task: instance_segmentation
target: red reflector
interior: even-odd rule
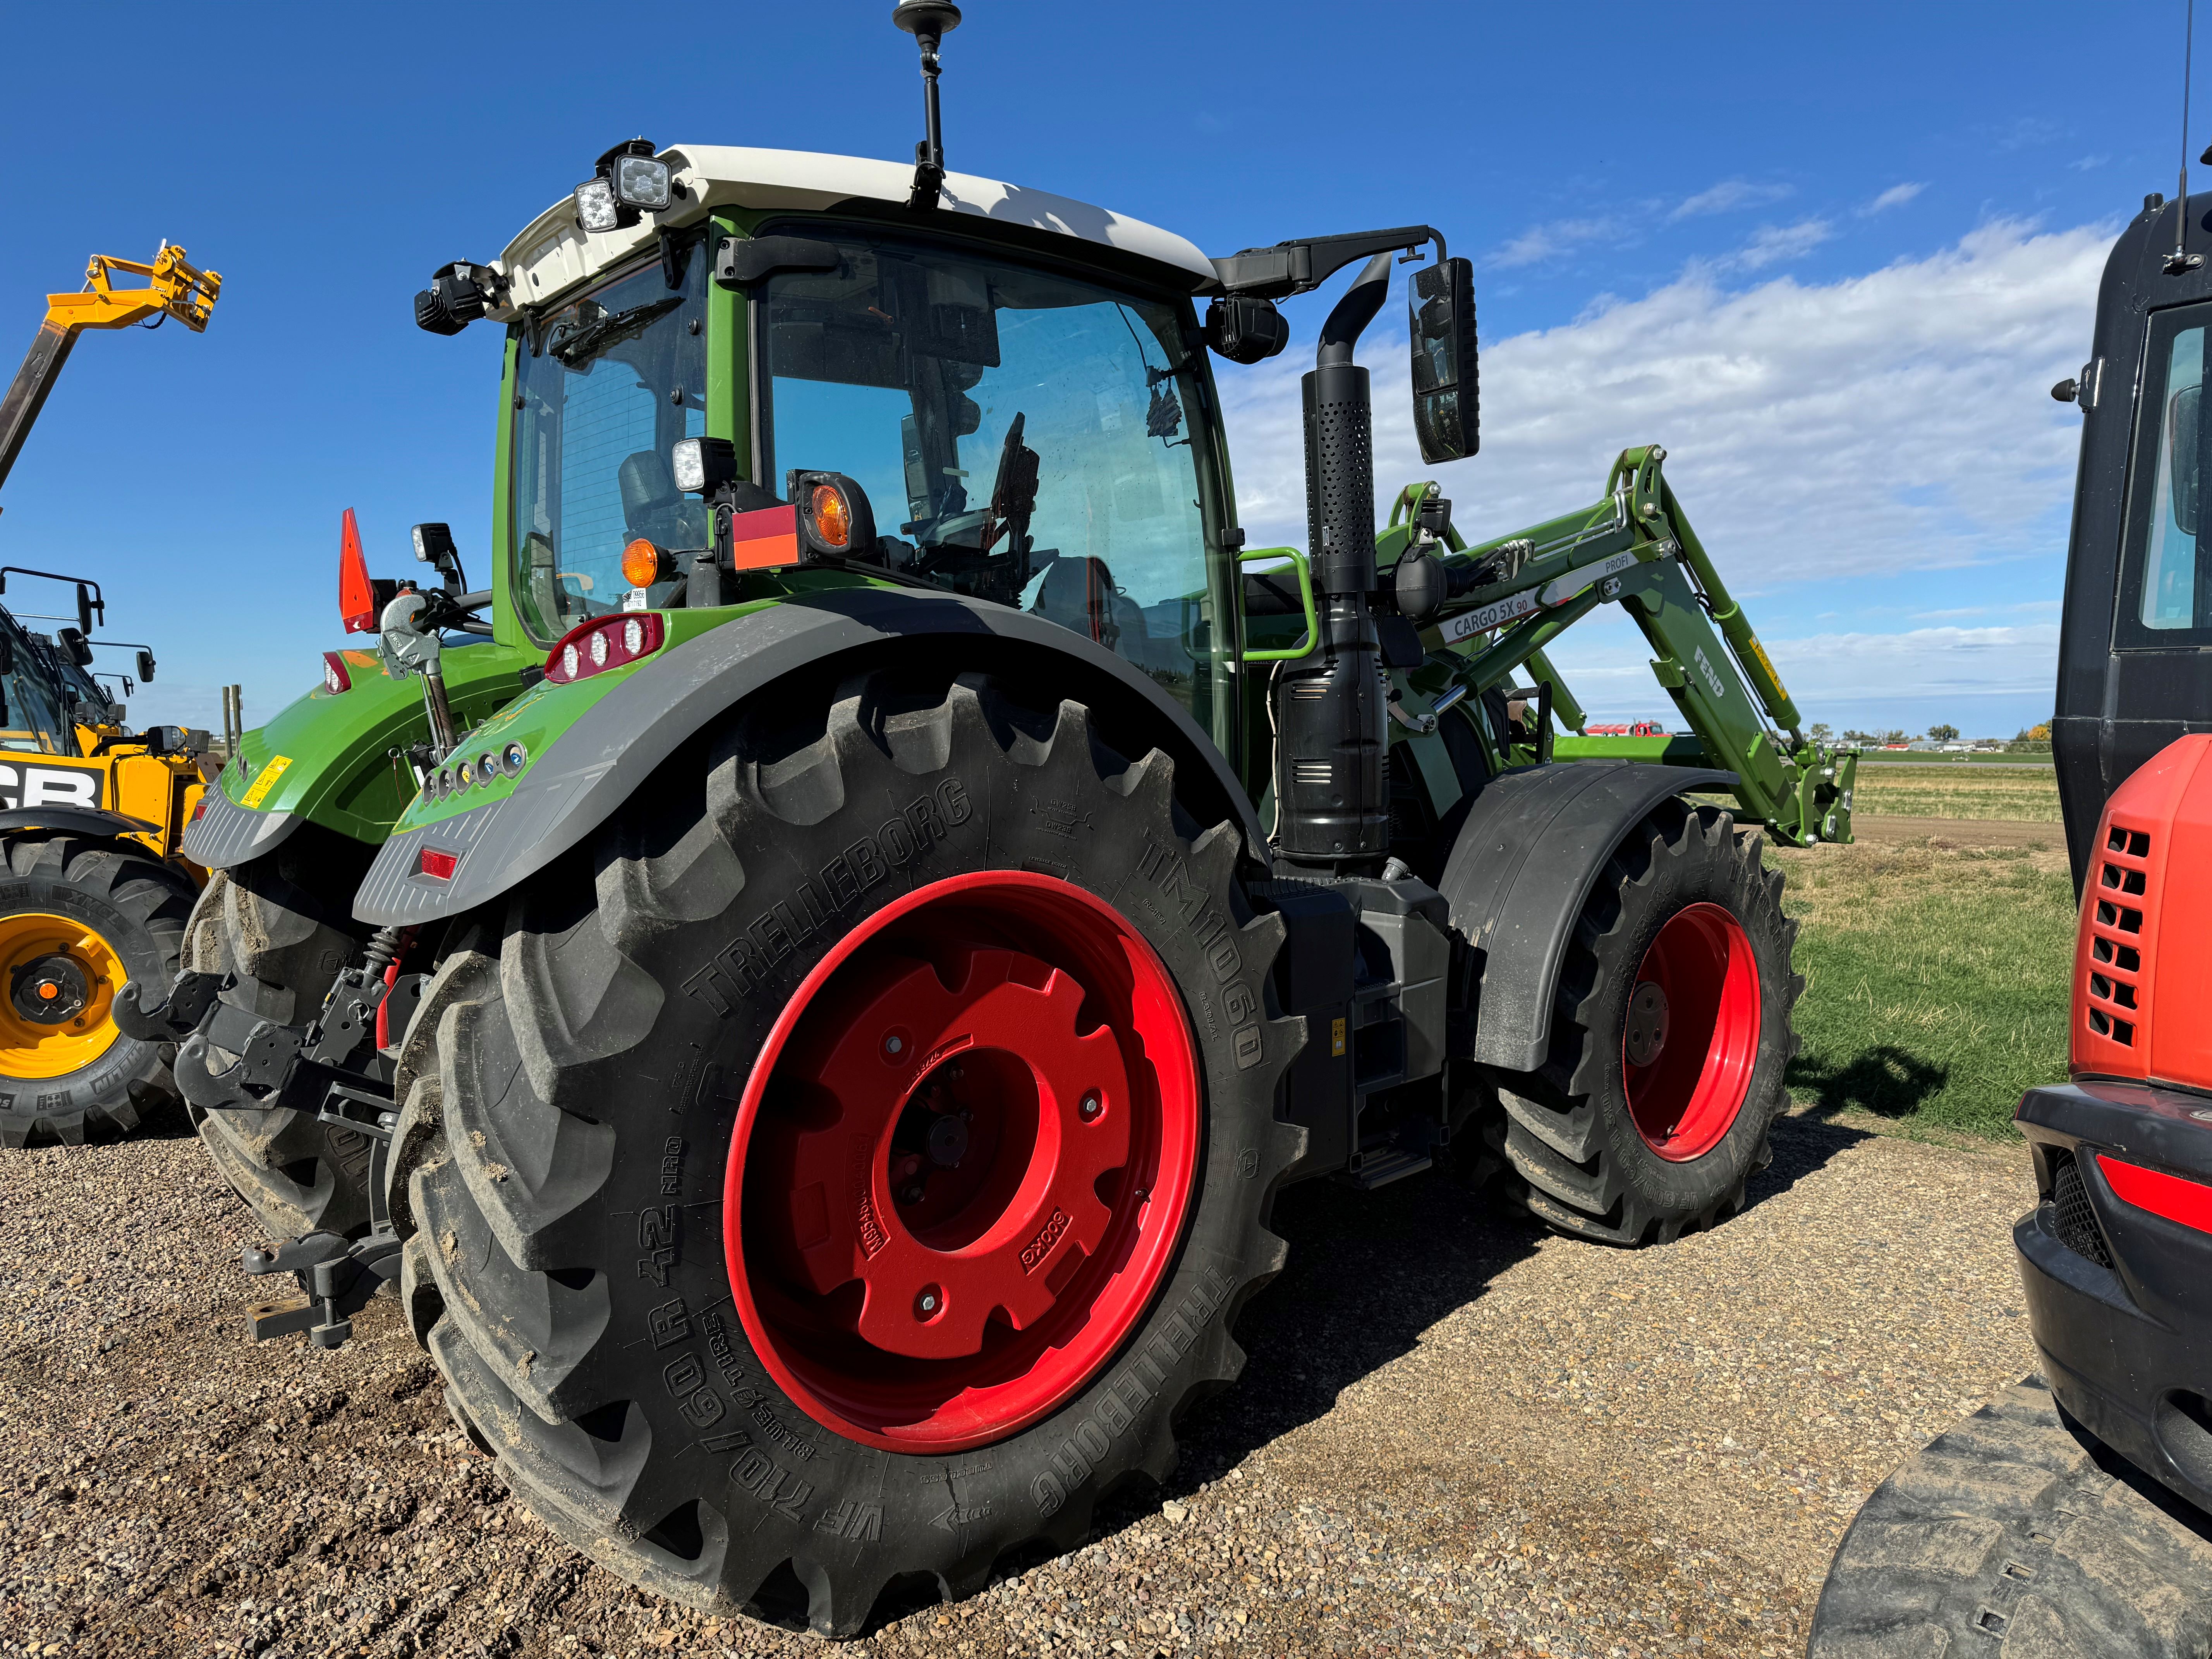
[[[739,569],[771,568],[800,562],[796,506],[781,506],[734,514],[731,521],[733,568]]]
[[[459,854],[424,846],[418,850],[417,873],[439,880],[450,880],[457,869]]]
[[[377,620],[374,592],[366,563],[354,511],[349,507],[343,511],[342,521],[340,586],[340,609],[346,632],[376,632]]]
[[[204,817],[207,810],[207,800],[204,793],[195,803],[189,822],[196,823]]]
[[[2098,1164],[2116,1195],[2126,1203],[2198,1231],[2212,1233],[2212,1185],[2133,1165],[2100,1153],[2097,1155]]]

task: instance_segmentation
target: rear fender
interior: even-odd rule
[[[1506,1071],[1533,1072],[1547,1057],[1559,969],[1578,917],[1600,872],[1626,835],[1658,804],[1686,789],[1734,787],[1734,773],[1613,760],[1588,760],[1524,769],[1499,776],[1478,793],[1452,846],[1438,888],[1448,902],[1454,928],[1470,945],[1480,989],[1471,1058]]]
[[[584,842],[682,745],[742,701],[777,680],[841,658],[865,660],[918,644],[963,671],[997,672],[1099,710],[1104,735],[1133,732],[1137,757],[1156,745],[1175,760],[1193,808],[1237,821],[1252,856],[1265,865],[1268,852],[1255,812],[1227,762],[1183,708],[1154,681],[1100,646],[1052,622],[995,604],[912,590],[853,586],[781,601],[681,640],[627,675],[549,739],[527,740],[532,710],[521,704],[481,735],[489,749],[521,738],[532,758],[511,789],[458,811],[452,802],[419,801],[380,853],[356,900],[356,918],[379,926],[412,925],[457,915],[490,902]],[[424,849],[455,857],[450,878],[441,879],[423,868]],[[595,690],[589,679],[534,693],[532,702]]]

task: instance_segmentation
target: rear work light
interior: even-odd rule
[[[545,664],[545,678],[551,684],[566,684],[631,663],[658,651],[665,639],[664,620],[658,613],[645,611],[617,614],[591,619],[571,630],[550,652]]]
[[[2212,1185],[2126,1163],[2100,1152],[2096,1156],[2099,1167],[2115,1194],[2127,1204],[2203,1232],[2212,1233]]]

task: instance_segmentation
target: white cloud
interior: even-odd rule
[[[1784,184],[1754,184],[1739,178],[1723,181],[1684,200],[1667,216],[1670,222],[1693,217],[1727,212],[1745,207],[1764,205],[1790,196],[1792,187]]]
[[[1439,477],[1470,538],[1499,536],[1599,500],[1609,462],[1621,447],[1657,441],[1668,447],[1668,475],[1723,575],[1759,617],[1759,597],[1803,581],[1887,576],[2015,560],[2002,602],[2055,599],[2079,441],[2080,416],[2048,398],[2047,386],[2077,366],[2089,341],[2097,284],[2113,230],[2100,225],[2051,232],[1998,221],[1936,253],[1832,283],[1805,284],[1786,276],[1732,290],[1704,266],[1638,300],[1601,299],[1570,324],[1488,342],[1482,362],[1483,447],[1478,458],[1436,468],[1422,463],[1413,439],[1401,310],[1387,307],[1363,356],[1374,371],[1378,514],[1405,482]],[[1826,635],[1770,641],[1775,657],[1832,723],[1876,719],[1884,708],[1998,691],[2041,703],[2052,683],[2055,626]],[[1312,362],[1310,343],[1251,370],[1221,368],[1241,509],[1254,545],[1305,540],[1298,379]],[[1640,639],[1624,620],[1614,635],[1595,617],[1570,633],[1626,677],[1614,682],[1638,708],[1653,696]],[[1599,707],[1604,679],[1593,678],[1584,701]],[[1602,671],[1575,667],[1575,685]]]
[[[1406,481],[1441,477],[1469,533],[1498,535],[1597,499],[1609,461],[1622,447],[1658,441],[1669,448],[1668,475],[1724,574],[1740,586],[1968,564],[2063,547],[2049,520],[2069,500],[2081,417],[2046,392],[2085,353],[2110,228],[2048,232],[1999,221],[1935,254],[1830,283],[1802,284],[1787,276],[1733,291],[1701,267],[1637,301],[1601,300],[1571,324],[1489,342],[1482,360],[1483,448],[1477,459],[1438,468],[1421,463],[1412,434],[1401,309],[1387,307],[1362,355],[1375,372],[1376,477],[1382,507]],[[1298,377],[1311,365],[1310,343],[1249,370],[1220,365],[1243,518],[1255,540],[1302,541],[1304,532]]]
[[[1513,268],[1539,262],[1605,235],[1608,228],[1605,222],[1594,219],[1556,221],[1531,228],[1487,258],[1486,263],[1497,268]]]
[[[1797,258],[1833,236],[1832,226],[1827,221],[1814,217],[1787,226],[1764,226],[1756,231],[1741,249],[1712,262],[1720,269],[1759,270],[1771,264]]]
[[[1924,182],[1909,182],[1897,185],[1885,190],[1871,201],[1857,210],[1861,216],[1869,216],[1911,202],[1927,188]]]

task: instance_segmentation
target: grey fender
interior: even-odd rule
[[[918,646],[931,661],[1007,674],[1049,695],[1091,703],[1106,739],[1166,751],[1193,792],[1193,806],[1239,822],[1254,858],[1268,857],[1255,812],[1225,759],[1188,714],[1152,679],[1091,641],[1033,615],[984,601],[910,590],[852,588],[790,600],[708,630],[643,665],[567,729],[503,798],[390,838],[356,893],[354,916],[375,926],[406,926],[459,915],[495,899],[585,841],[684,744],[744,699],[788,676],[846,656],[859,668]],[[459,855],[451,879],[441,881],[419,871],[425,846]]]
[[[106,809],[51,805],[33,808],[0,811],[0,835],[38,830],[58,831],[104,838],[158,833],[159,826],[137,817]]]
[[[1480,791],[1454,842],[1437,888],[1449,903],[1451,923],[1473,950],[1480,989],[1471,1057],[1480,1063],[1516,1072],[1534,1072],[1547,1057],[1553,1000],[1567,945],[1596,878],[1623,837],[1657,804],[1687,789],[1734,787],[1736,775],[1729,772],[1622,761],[1591,760],[1534,767],[1503,775]]]
[[[211,782],[203,793],[198,814],[187,825],[179,841],[184,855],[210,871],[230,869],[275,849],[307,820],[291,812],[252,811],[238,806],[228,798],[219,782]]]

